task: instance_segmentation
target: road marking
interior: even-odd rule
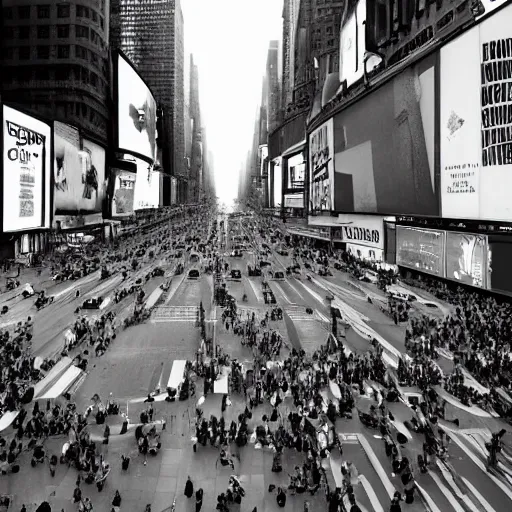
[[[282,296],[284,299],[284,300],[288,302],[288,304],[291,304],[291,300],[288,298],[280,284],[276,282],[271,283],[273,284]]]
[[[461,506],[455,497],[451,492],[442,482],[438,475],[431,471],[428,472],[428,473],[439,488],[447,500],[456,512],[465,512],[464,508]]]
[[[384,512],[384,509],[381,504],[373,488],[367,479],[364,475],[359,475],[359,479],[366,493],[375,512]]]
[[[301,299],[305,300],[304,296],[302,294],[296,286],[288,279],[287,278],[287,282],[292,289],[298,294]]]
[[[324,301],[322,297],[319,294],[312,290],[310,288],[300,281],[297,281],[313,298],[323,305],[324,305]]]
[[[442,461],[437,460],[437,465],[443,476],[445,480],[449,485],[455,494],[458,499],[463,501],[465,505],[469,508],[471,512],[480,512],[479,508],[475,505],[467,495],[463,493],[461,489],[457,485],[453,476],[441,462]]]
[[[431,512],[441,512],[441,511],[427,492],[420,486],[418,482],[415,483],[415,484],[421,495],[426,504]]]
[[[257,288],[250,278],[247,278],[248,281],[259,303],[260,302],[264,302],[263,294]]]
[[[464,483],[473,494],[483,507],[485,508],[486,512],[496,512],[496,511],[485,498],[473,485],[467,478],[463,477],[461,477]]]

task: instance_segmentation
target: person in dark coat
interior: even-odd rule
[[[195,510],[196,512],[200,512],[201,508],[202,508],[203,498],[203,489],[201,488],[196,491],[196,497],[195,495],[196,501],[196,506]]]
[[[187,498],[191,498],[192,497],[194,493],[194,489],[193,484],[189,475],[188,477],[185,485],[184,494]]]

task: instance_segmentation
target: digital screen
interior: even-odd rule
[[[510,240],[510,236],[504,235],[488,235],[488,254],[487,258],[488,264],[488,271],[487,288],[494,291],[503,292],[507,294],[512,294],[512,272],[510,272],[510,263],[512,260],[512,244]]]
[[[3,110],[3,232],[10,232],[47,227],[49,221],[47,217],[48,209],[43,210],[43,193],[45,193],[47,205],[49,201],[48,178],[50,172],[51,136],[51,129],[49,125],[32,117],[4,105]]]
[[[305,166],[304,157],[302,153],[301,153],[288,159],[287,166],[288,170],[287,183],[287,189],[301,189],[304,187],[305,171]]]
[[[118,148],[128,153],[139,155],[149,160],[154,161],[156,157],[156,103],[153,95],[150,90],[139,75],[131,65],[123,56],[119,54],[117,71],[118,83]]]
[[[159,208],[160,192],[160,184],[161,180],[159,172],[152,171],[148,163],[137,158],[137,176],[134,195],[134,210]]]
[[[111,172],[115,178],[114,189],[114,194],[112,202],[112,216],[129,216],[133,214],[134,210],[134,196],[137,173],[115,169]]]
[[[396,260],[398,265],[435,275],[440,277],[444,277],[444,231],[430,230],[397,226],[396,229],[397,251]]]
[[[453,279],[465,284],[480,287],[484,287],[485,283],[485,279],[487,252],[486,236],[473,234],[447,232],[446,237],[446,278]]]
[[[335,210],[339,212],[356,213],[373,213],[387,215],[403,214],[437,216],[439,212],[435,183],[435,91],[436,63],[435,56],[430,56],[407,68],[391,80],[334,117],[334,143],[330,156],[334,161]]]
[[[274,208],[281,207],[282,203],[282,170],[281,166],[274,166],[273,174],[274,204]]]
[[[334,143],[333,120],[332,118],[326,122],[310,134],[309,139],[310,177],[310,211],[330,211],[334,209]]]

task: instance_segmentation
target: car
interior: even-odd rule
[[[239,258],[243,257],[243,256],[242,252],[238,249],[235,249],[235,250],[231,252],[230,256]]]
[[[261,260],[259,264],[260,266],[260,268],[267,267],[267,266],[271,266],[271,263],[270,262],[265,260]]]
[[[265,304],[276,304],[276,300],[274,295],[272,291],[263,291],[264,299]]]
[[[288,256],[289,254],[289,252],[285,249],[281,248],[276,251],[279,255],[284,256]]]
[[[197,269],[191,269],[188,273],[188,279],[195,280],[199,278],[200,276],[199,270]]]
[[[364,274],[360,279],[360,280],[375,284],[377,284],[379,280],[379,277],[377,273],[371,270],[366,270]]]
[[[93,297],[89,299],[88,299],[83,302],[82,309],[99,309],[100,306],[103,301],[103,297]]]
[[[275,280],[284,281],[285,279],[284,273],[281,271],[277,271],[273,273],[273,279]]]
[[[236,269],[232,269],[230,275],[231,275],[231,279],[236,280],[240,280],[242,279],[242,275],[240,270]]]

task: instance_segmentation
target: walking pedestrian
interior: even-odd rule
[[[192,497],[194,493],[194,489],[193,484],[189,475],[188,477],[185,485],[184,494],[187,498],[191,498]]]
[[[196,505],[195,512],[200,512],[201,508],[202,508],[203,498],[203,489],[201,488],[196,491],[196,497],[195,495],[196,501]]]

